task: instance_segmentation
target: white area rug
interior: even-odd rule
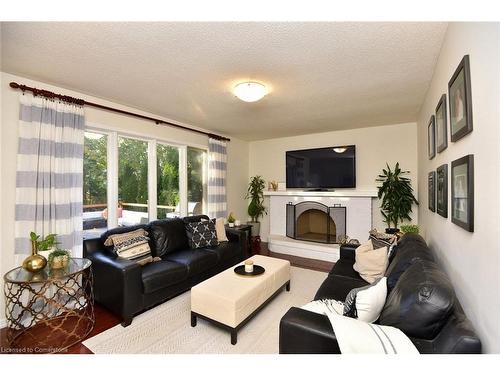
[[[279,323],[282,316],[293,306],[301,306],[312,300],[317,290],[326,277],[327,273],[292,267],[291,272],[291,292],[283,291],[246,324],[238,333],[238,341],[236,345],[230,345],[230,333],[221,329],[199,318],[196,328],[190,327],[190,292],[185,293],[135,317],[131,325],[125,328],[119,325],[105,331],[83,342],[83,344],[96,354],[132,354],[136,353],[147,354],[164,354],[168,353],[185,354],[202,354],[206,353],[225,354],[269,354],[278,353],[279,347]]]

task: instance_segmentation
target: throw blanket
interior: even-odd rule
[[[395,327],[373,324],[361,321],[357,319],[346,317],[342,315],[342,302],[331,300],[312,301],[301,308],[320,314],[326,315],[329,319],[336,336],[338,344],[342,354],[420,354],[411,341],[402,331]]]

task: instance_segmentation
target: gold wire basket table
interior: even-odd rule
[[[51,353],[60,352],[81,341],[92,331],[95,321],[93,291],[93,278],[90,260],[83,258],[70,258],[67,268],[59,269],[45,269],[36,273],[29,272],[20,267],[15,268],[4,275],[4,284],[5,304],[7,323],[7,340],[11,353]]]

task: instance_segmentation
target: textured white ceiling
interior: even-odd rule
[[[446,29],[447,23],[187,23],[24,23],[2,23],[2,70],[111,100],[203,128],[249,140],[414,121],[430,81]],[[247,79],[257,80],[269,86],[272,92],[258,103],[245,103],[235,98],[231,92],[234,83]]]

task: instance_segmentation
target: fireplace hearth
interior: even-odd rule
[[[346,208],[339,205],[330,207],[315,201],[306,201],[295,204],[290,202],[286,206],[286,236],[298,240],[332,244],[339,243],[341,239],[346,237]]]

